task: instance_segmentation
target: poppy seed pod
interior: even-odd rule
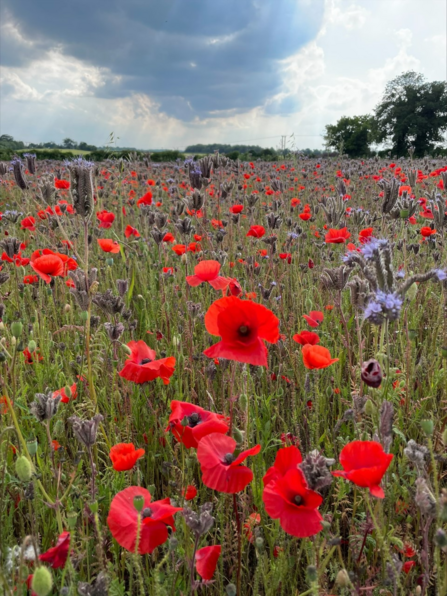
[[[368,386],[373,388],[377,388],[380,386],[383,376],[382,371],[380,365],[376,359],[370,359],[362,364],[361,373],[361,378],[364,383]]]

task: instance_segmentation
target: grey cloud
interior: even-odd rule
[[[10,38],[2,44],[2,60],[4,65],[18,66],[36,59],[46,50],[59,46],[64,53],[96,66],[108,68],[114,76],[95,93],[104,97],[121,97],[134,93],[145,93],[159,103],[162,110],[183,120],[207,116],[212,112],[231,109],[243,111],[263,104],[266,99],[281,91],[282,79],[278,61],[295,53],[318,33],[322,19],[325,0],[156,0],[78,0],[72,3],[50,0],[2,0],[7,21],[17,23],[22,35],[35,44],[31,48]]]

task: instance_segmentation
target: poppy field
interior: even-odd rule
[[[210,594],[227,596],[429,594],[447,595],[447,239],[447,166],[445,158],[352,160],[346,157],[312,159],[297,155],[283,162],[238,162],[218,154],[160,165],[140,157],[93,163],[79,157],[65,162],[39,161],[31,154],[0,164],[0,590],[2,594],[109,596]]]

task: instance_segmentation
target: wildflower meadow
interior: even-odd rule
[[[447,595],[447,239],[447,164],[445,158],[310,158],[292,154],[285,160],[242,162],[217,154],[160,164],[136,155],[94,163],[80,156],[64,162],[39,160],[31,153],[0,163],[0,592],[6,595],[157,596],[202,594],[235,596],[376,595]]]

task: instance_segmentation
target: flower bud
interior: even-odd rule
[[[88,315],[89,316],[87,311],[82,311],[80,314],[80,318],[82,322],[86,323],[88,319]]]
[[[317,581],[317,570],[315,566],[311,565],[307,567],[306,572],[306,576],[309,583],[313,583]]]
[[[27,441],[27,445],[28,453],[32,456],[36,455],[38,448],[38,442],[36,438],[32,438],[34,439],[30,439]]]
[[[175,536],[171,536],[169,540],[169,545],[168,543],[169,550],[174,551],[177,549],[178,545],[178,540]]]
[[[432,420],[422,420],[421,423],[421,427],[423,431],[426,435],[427,437],[431,437],[433,434],[434,428],[434,424]]]
[[[371,400],[367,400],[365,403],[364,410],[365,414],[372,417],[376,413],[376,409],[374,405]]]
[[[124,352],[125,352],[129,355],[133,354],[132,353],[131,349],[126,345],[121,343],[121,346]]]
[[[114,259],[110,257],[106,259],[106,264],[109,266],[113,266],[114,262]]]
[[[244,434],[242,431],[235,427],[233,427],[233,432],[232,430],[233,437],[238,445],[242,444],[242,443],[244,439]]]
[[[18,338],[22,335],[23,329],[23,325],[21,321],[19,321],[11,323],[11,331],[12,335],[16,338]]]
[[[380,365],[378,361],[374,359],[370,359],[362,364],[361,371],[361,378],[364,383],[368,386],[373,388],[377,388],[380,386],[383,377],[382,372]]]
[[[434,537],[435,543],[438,547],[442,549],[446,549],[447,547],[447,537],[446,533],[443,529],[439,528],[436,532]]]
[[[37,345],[35,341],[36,340],[30,340],[28,344],[28,349],[30,353],[34,353],[37,348]]]
[[[69,313],[71,310],[71,305],[67,303],[66,305],[65,303],[63,310],[65,314]]]
[[[47,596],[51,591],[53,586],[53,582],[52,575],[50,571],[47,567],[42,566],[37,568],[34,572],[31,585],[32,591],[38,596]]]
[[[67,523],[70,529],[73,530],[75,529],[77,522],[78,513],[74,511],[69,511],[67,514]]]
[[[226,586],[226,595],[229,596],[236,596],[237,593],[237,589],[235,585],[231,583]]]
[[[349,578],[348,571],[347,573],[346,569],[341,569],[337,574],[335,582],[338,587],[342,588],[346,588],[350,586],[351,582]]]
[[[96,501],[89,503],[89,507],[91,512],[94,514],[98,512],[98,505],[97,501]]]
[[[64,391],[67,397],[70,398],[72,397],[72,394],[70,386],[67,385],[64,387]]]
[[[255,543],[255,547],[258,552],[263,552],[264,548],[264,539],[260,536],[258,536],[255,540],[254,545]]]
[[[245,411],[247,407],[247,395],[245,394],[241,394],[239,398],[239,405],[241,409],[241,410]]]
[[[32,475],[32,466],[29,460],[24,456],[19,456],[16,461],[15,468],[16,474],[20,481],[25,482],[30,482]]]

